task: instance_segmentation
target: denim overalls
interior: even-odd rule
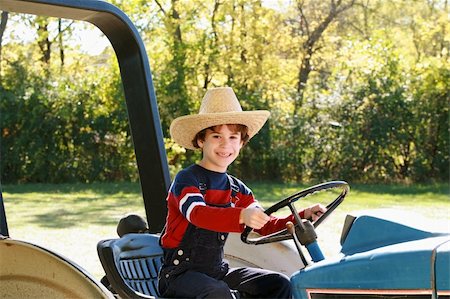
[[[164,249],[164,265],[160,272],[160,277],[169,281],[172,277],[189,270],[201,272],[217,279],[222,279],[228,271],[228,263],[223,260],[224,254],[224,245],[228,235],[227,233],[220,233],[207,230],[189,224],[180,246],[175,249]]]

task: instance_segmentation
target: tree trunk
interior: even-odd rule
[[[63,41],[63,37],[62,20],[60,19],[58,19],[58,39],[60,55],[60,60],[61,64],[60,67],[60,71],[62,72],[65,62],[65,57]]]
[[[212,79],[211,70],[211,65],[215,64],[216,60],[216,56],[218,55],[218,51],[217,47],[218,37],[216,27],[216,14],[219,8],[220,4],[221,4],[219,0],[215,0],[214,4],[213,13],[211,19],[211,26],[212,30],[213,38],[209,47],[212,51],[204,65],[204,82],[203,87],[206,91]]]
[[[37,20],[37,26],[38,26],[37,30],[38,38],[37,42],[42,54],[41,59],[41,61],[45,63],[47,66],[50,62],[51,54],[51,45],[52,43],[49,38],[48,21],[48,20],[38,17]]]
[[[325,17],[314,30],[310,31],[309,24],[306,16],[303,11],[303,3],[299,3],[298,7],[300,15],[300,19],[302,23],[302,27],[305,27],[305,31],[307,39],[301,46],[301,48],[304,54],[301,60],[301,65],[298,74],[297,92],[298,96],[295,102],[294,107],[293,115],[296,116],[299,110],[303,106],[304,94],[309,76],[312,70],[311,63],[314,54],[317,50],[317,44],[325,31],[332,22],[336,19],[338,15],[352,7],[354,4],[355,0],[353,0],[346,4],[342,4],[342,0],[330,0],[330,9]]]
[[[2,47],[3,35],[6,29],[7,22],[8,18],[8,12],[4,11],[3,10],[1,14],[0,27],[0,83],[1,85],[2,71],[1,65],[2,57]]]

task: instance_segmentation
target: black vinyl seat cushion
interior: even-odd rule
[[[152,234],[127,234],[119,239],[102,240],[97,245],[97,249],[100,261],[106,273],[106,276],[111,286],[121,298],[158,298],[158,293],[157,288],[158,272],[162,264],[163,252],[159,244],[159,236]]]

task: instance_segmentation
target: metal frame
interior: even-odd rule
[[[123,12],[112,4],[103,1],[87,0],[0,0],[0,10],[10,12],[31,14],[86,21],[91,23],[100,29],[110,41],[115,51],[119,64],[135,151],[142,192],[147,218],[151,232],[160,232],[164,224],[167,211],[165,200],[170,182],[170,178],[157,104],[149,63],[143,42],[135,26]],[[6,220],[0,229],[0,233],[7,232]]]

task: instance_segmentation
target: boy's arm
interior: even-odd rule
[[[189,222],[198,227],[219,232],[243,232],[243,225],[239,224],[239,219],[242,208],[236,207],[223,208],[206,205],[202,194],[197,187],[189,186],[185,186],[178,196],[174,196],[173,200],[175,200],[179,211]]]
[[[229,208],[225,208],[206,206],[196,206],[192,211],[190,218],[190,222],[195,225],[202,228],[219,232],[243,232],[243,225],[239,221],[242,208],[231,207]]]

